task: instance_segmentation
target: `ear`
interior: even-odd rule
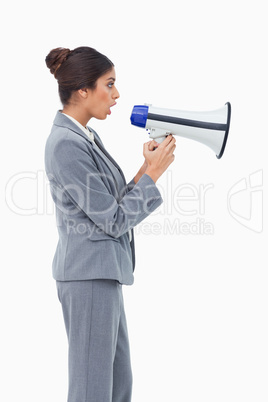
[[[80,96],[84,99],[86,99],[88,96],[88,88],[81,88],[83,89],[79,89],[78,92]]]

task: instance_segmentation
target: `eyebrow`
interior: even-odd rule
[[[115,81],[115,78],[113,77],[111,77],[107,79],[108,80],[106,81],[111,80]]]

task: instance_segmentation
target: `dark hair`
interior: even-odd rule
[[[70,49],[62,48],[57,48],[50,51],[45,60],[47,66],[58,81],[59,89],[58,87],[60,99],[63,105],[67,105],[73,92],[83,88],[95,89],[96,85],[96,81],[103,75],[111,69],[114,65],[107,57],[94,49],[89,47],[78,47],[71,51]]]

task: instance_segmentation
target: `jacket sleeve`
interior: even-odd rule
[[[127,232],[138,224],[156,209],[163,201],[161,195],[154,182],[148,175],[144,174],[136,185],[132,179],[127,188],[128,191],[119,201],[112,195],[108,185],[109,181],[108,176],[104,175],[99,170],[85,143],[66,138],[58,143],[54,150],[52,157],[52,170],[49,177],[56,182],[56,186],[69,200],[73,208],[75,206],[77,210],[82,211],[87,215],[90,220],[102,230],[109,235],[116,238]]]

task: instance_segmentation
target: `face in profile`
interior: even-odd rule
[[[115,86],[116,76],[114,66],[109,71],[100,77],[96,82],[96,87],[93,89],[87,89],[88,94],[85,106],[90,117],[90,118],[94,117],[101,120],[106,119],[107,115],[111,115],[111,107],[116,105],[116,100],[120,96],[118,91]]]

